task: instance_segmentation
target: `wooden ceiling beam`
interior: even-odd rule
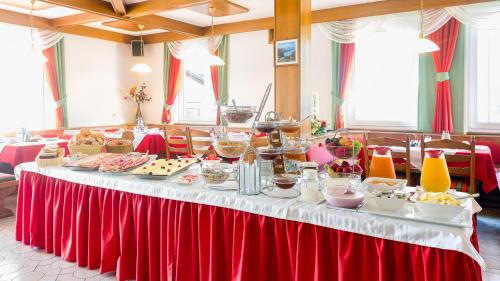
[[[75,9],[88,13],[103,17],[129,21],[139,25],[139,24],[173,32],[184,33],[197,36],[202,36],[204,32],[204,28],[190,24],[162,17],[154,15],[143,16],[132,18],[128,15],[124,16],[115,13],[111,4],[107,2],[101,1],[60,0],[41,0],[45,2]],[[74,16],[73,18],[59,19],[59,23],[62,22],[66,24],[63,26],[69,26],[73,19],[75,24],[81,24],[82,19],[88,22],[92,21],[92,16],[87,17],[83,15],[79,16]],[[169,3],[176,1],[162,1]],[[143,3],[148,3],[151,1],[147,1]]]
[[[80,25],[104,20],[109,19],[109,17],[100,15],[99,14],[87,13],[83,12],[85,13],[82,13],[66,16],[55,18],[50,20],[52,26],[57,27],[62,27],[76,25]]]
[[[384,0],[386,1],[371,2],[369,3],[352,5],[334,8],[312,11],[312,22],[317,23],[351,19],[399,13],[415,11],[420,10],[420,0]],[[475,4],[485,2],[496,1],[494,0],[435,0],[424,2],[424,9],[435,9],[453,6]]]
[[[155,14],[162,12],[179,9],[204,4],[210,3],[212,1],[210,0],[153,0],[150,0],[128,5],[127,6],[127,16],[131,18],[138,17]]]
[[[43,29],[51,30],[70,34],[83,36],[105,40],[128,44],[135,37],[115,32],[108,31],[100,29],[83,26],[73,26],[57,28],[51,25],[51,20],[41,17],[35,16],[33,18],[33,27]],[[21,13],[14,12],[6,10],[0,9],[0,22],[24,26],[27,27],[31,27],[31,19],[30,15]]]
[[[110,0],[111,3],[114,10],[116,14],[123,15],[125,15],[127,11],[126,10],[125,4],[124,4],[123,0]]]

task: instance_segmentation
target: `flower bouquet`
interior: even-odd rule
[[[135,86],[131,87],[128,94],[123,98],[126,100],[132,101],[136,103],[137,105],[137,109],[135,118],[136,122],[140,117],[142,120],[142,114],[140,106],[141,104],[151,100],[151,97],[150,97],[145,93],[146,85],[142,84],[139,89]]]
[[[326,134],[327,126],[327,122],[323,120],[319,120],[315,118],[314,117],[311,121],[311,127],[312,131],[311,131],[313,136],[320,136]]]

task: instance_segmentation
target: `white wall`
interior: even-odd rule
[[[229,101],[234,98],[236,103],[242,105],[252,105],[259,106],[260,102],[269,83],[273,82],[273,87],[263,112],[274,110],[274,74],[273,51],[273,45],[268,43],[268,30],[260,31],[234,34],[229,36],[229,48],[228,83]]]
[[[131,86],[145,83],[147,87],[146,91],[153,99],[142,106],[142,110],[145,122],[160,124],[163,104],[163,43],[146,45],[144,61],[152,68],[152,72],[143,74],[134,73],[129,70],[139,59],[131,57],[130,45],[76,36],[66,35],[66,69],[69,121],[71,127],[121,124],[134,122],[135,104],[122,100]],[[268,31],[257,31],[230,35],[229,40],[228,88],[230,100],[234,98],[239,105],[259,105],[268,83],[274,81],[273,45],[268,43]],[[313,25],[312,30],[312,72],[312,92],[318,92],[320,97],[320,118],[330,120],[331,93],[331,42]],[[266,112],[274,109],[274,87],[263,111]]]
[[[130,53],[128,45],[78,36],[65,35],[65,55],[67,102],[69,127],[109,125],[122,124],[128,122],[129,113],[123,99],[128,87],[124,82],[124,58]]]

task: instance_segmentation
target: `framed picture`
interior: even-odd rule
[[[276,41],[276,49],[275,47],[276,52],[275,57],[276,61],[275,63],[277,66],[282,65],[296,64],[298,61],[297,42],[299,41],[296,39],[292,39],[288,40]]]

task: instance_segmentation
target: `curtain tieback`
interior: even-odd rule
[[[62,99],[57,100],[59,101],[55,101],[56,105],[58,108],[61,107],[65,106],[66,102],[66,99],[64,98]]]
[[[164,108],[167,110],[171,110],[172,106],[173,105],[164,104]]]
[[[332,100],[335,105],[339,107],[343,107],[342,106],[344,102],[344,100],[337,96],[333,93],[332,94]]]
[[[437,72],[436,74],[436,78],[437,82],[442,82],[446,81],[450,79],[449,74],[448,72]]]

